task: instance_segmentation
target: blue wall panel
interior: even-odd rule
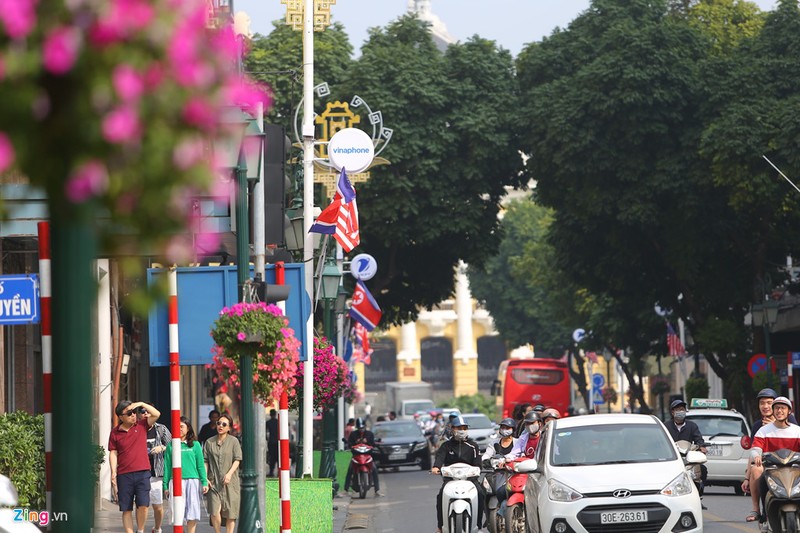
[[[211,350],[213,343],[210,333],[213,324],[222,308],[238,303],[236,266],[221,266],[217,267],[182,267],[177,269],[179,350],[181,365],[211,365],[213,356]],[[285,264],[285,283],[291,286],[290,295],[286,302],[286,314],[297,337],[305,347],[305,322],[310,310],[310,303],[305,292],[303,264]],[[150,366],[169,366],[168,307],[164,304],[158,306],[148,317]],[[148,283],[152,283],[156,277],[166,275],[166,269],[149,269],[147,273]],[[274,265],[268,265],[266,275],[268,283],[275,283]],[[301,359],[305,359],[305,350],[301,348]]]

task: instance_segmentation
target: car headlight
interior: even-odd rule
[[[554,479],[548,479],[548,496],[550,500],[560,502],[572,502],[584,498],[582,494],[568,486]]]
[[[411,452],[413,452],[427,447],[427,443],[425,442],[420,442],[422,443],[417,443],[413,444],[411,448]]]
[[[661,494],[668,496],[681,496],[689,494],[692,492],[693,483],[689,476],[684,471],[680,475],[675,478],[666,486],[661,490]]]
[[[772,476],[766,476],[766,479],[769,490],[778,498],[788,498],[786,490],[782,484],[774,480]],[[794,493],[794,489],[792,492]]]

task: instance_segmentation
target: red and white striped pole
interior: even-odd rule
[[[792,352],[787,352],[787,370],[788,392],[788,396],[794,406],[795,400],[793,382],[793,356]]]
[[[169,321],[169,348],[171,425],[172,429],[172,463],[173,471],[172,475],[173,483],[172,493],[173,517],[173,533],[182,533],[185,508],[185,500],[182,491],[182,475],[180,425],[180,376],[178,324],[177,283],[177,273],[175,268],[170,268],[169,273],[169,305],[168,309]]]
[[[45,457],[46,491],[46,509],[52,510],[52,438],[53,434],[52,425],[52,330],[51,313],[51,299],[52,295],[51,282],[51,254],[49,222],[44,221],[37,224],[39,241],[39,279],[41,320],[40,324],[41,332],[42,363],[43,371],[44,421]]]
[[[279,402],[279,458],[278,462],[279,474],[280,520],[280,533],[291,533],[291,509],[290,486],[290,468],[288,406],[288,393],[284,390],[281,395]],[[275,262],[275,277],[277,285],[285,285],[285,270],[283,262]],[[285,314],[285,302],[281,301],[277,304]]]

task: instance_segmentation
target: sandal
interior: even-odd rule
[[[759,521],[760,517],[760,512],[758,511],[751,511],[746,517],[746,522],[752,522]]]

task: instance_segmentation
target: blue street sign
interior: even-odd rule
[[[792,363],[792,367],[795,368],[800,368],[800,352],[791,352]]]
[[[597,373],[592,374],[593,402],[596,405],[603,404],[605,401],[602,396],[602,389],[605,384],[605,378],[603,374]]]
[[[6,275],[0,276],[0,324],[5,325],[33,324],[40,322],[39,303],[39,290],[38,277],[35,273],[26,275]]]

